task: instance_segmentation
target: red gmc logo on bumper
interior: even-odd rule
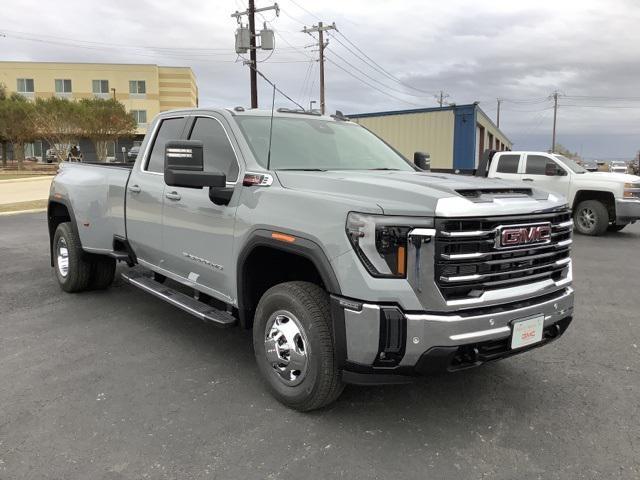
[[[551,240],[551,227],[549,223],[534,225],[499,227],[496,238],[496,248],[502,248],[522,246],[543,243],[549,243]]]

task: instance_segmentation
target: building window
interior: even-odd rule
[[[72,92],[72,84],[71,79],[55,79],[55,91],[58,96],[70,96]]]
[[[146,95],[146,81],[142,80],[131,80],[130,82],[129,80],[129,85],[130,95],[142,96]]]
[[[109,84],[108,80],[92,80],[92,90],[94,94],[98,96],[107,95],[109,94]]]
[[[34,79],[20,78],[17,81],[17,92],[21,94],[34,94]]]
[[[131,110],[131,113],[138,125],[146,125],[147,123],[147,114],[146,110]]]

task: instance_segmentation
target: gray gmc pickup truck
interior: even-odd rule
[[[573,223],[565,198],[515,183],[422,171],[366,129],[338,115],[332,117],[281,109],[277,112],[237,109],[171,111],[157,116],[134,164],[65,164],[52,183],[48,214],[52,266],[64,292],[107,288],[114,279],[117,260],[133,267],[122,274],[127,282],[214,325],[251,328],[257,365],[270,390],[282,403],[304,412],[327,405],[339,396],[345,383],[364,384],[399,383],[437,371],[456,371],[546,345],[563,334],[572,320],[573,304],[571,249]]]

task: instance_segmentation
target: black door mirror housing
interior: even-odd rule
[[[430,156],[428,153],[420,152],[414,152],[414,164],[421,170],[426,171],[430,170]]]
[[[166,184],[170,186],[192,188],[215,187],[226,187],[226,174],[219,172],[204,172],[203,145],[201,141],[189,140],[176,140],[167,142],[165,146],[165,160],[164,179]]]
[[[553,162],[547,162],[545,166],[545,175],[548,176],[561,176],[565,173],[564,172],[561,168],[559,168],[557,164]]]

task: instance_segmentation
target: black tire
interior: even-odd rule
[[[91,264],[86,253],[82,249],[80,241],[73,229],[70,222],[65,222],[58,225],[55,232],[53,242],[53,251],[54,265],[56,276],[61,287],[65,291],[71,293],[86,290],[89,284],[91,273]],[[66,270],[64,267],[64,248],[66,248],[67,260]]]
[[[318,286],[307,282],[296,281],[279,284],[269,289],[261,298],[256,311],[253,329],[254,350],[258,367],[272,394],[281,402],[291,408],[301,411],[309,411],[323,407],[333,402],[341,394],[344,387],[336,361],[333,342],[331,319],[328,294]],[[265,343],[268,335],[267,326],[273,324],[275,329],[276,312],[290,312],[296,321],[295,325],[299,326],[303,337],[304,352],[306,360],[304,374],[300,374],[299,383],[291,385],[279,375],[267,358]]]
[[[610,224],[607,230],[611,232],[618,232],[625,228],[628,224]]]
[[[596,236],[602,235],[606,232],[609,225],[609,215],[606,206],[598,200],[587,200],[579,203],[574,213],[574,225],[577,232],[585,235]]]
[[[102,255],[94,255],[91,259],[91,273],[88,288],[94,290],[99,290],[108,288],[112,284],[115,277],[116,265],[116,261],[114,258]]]

